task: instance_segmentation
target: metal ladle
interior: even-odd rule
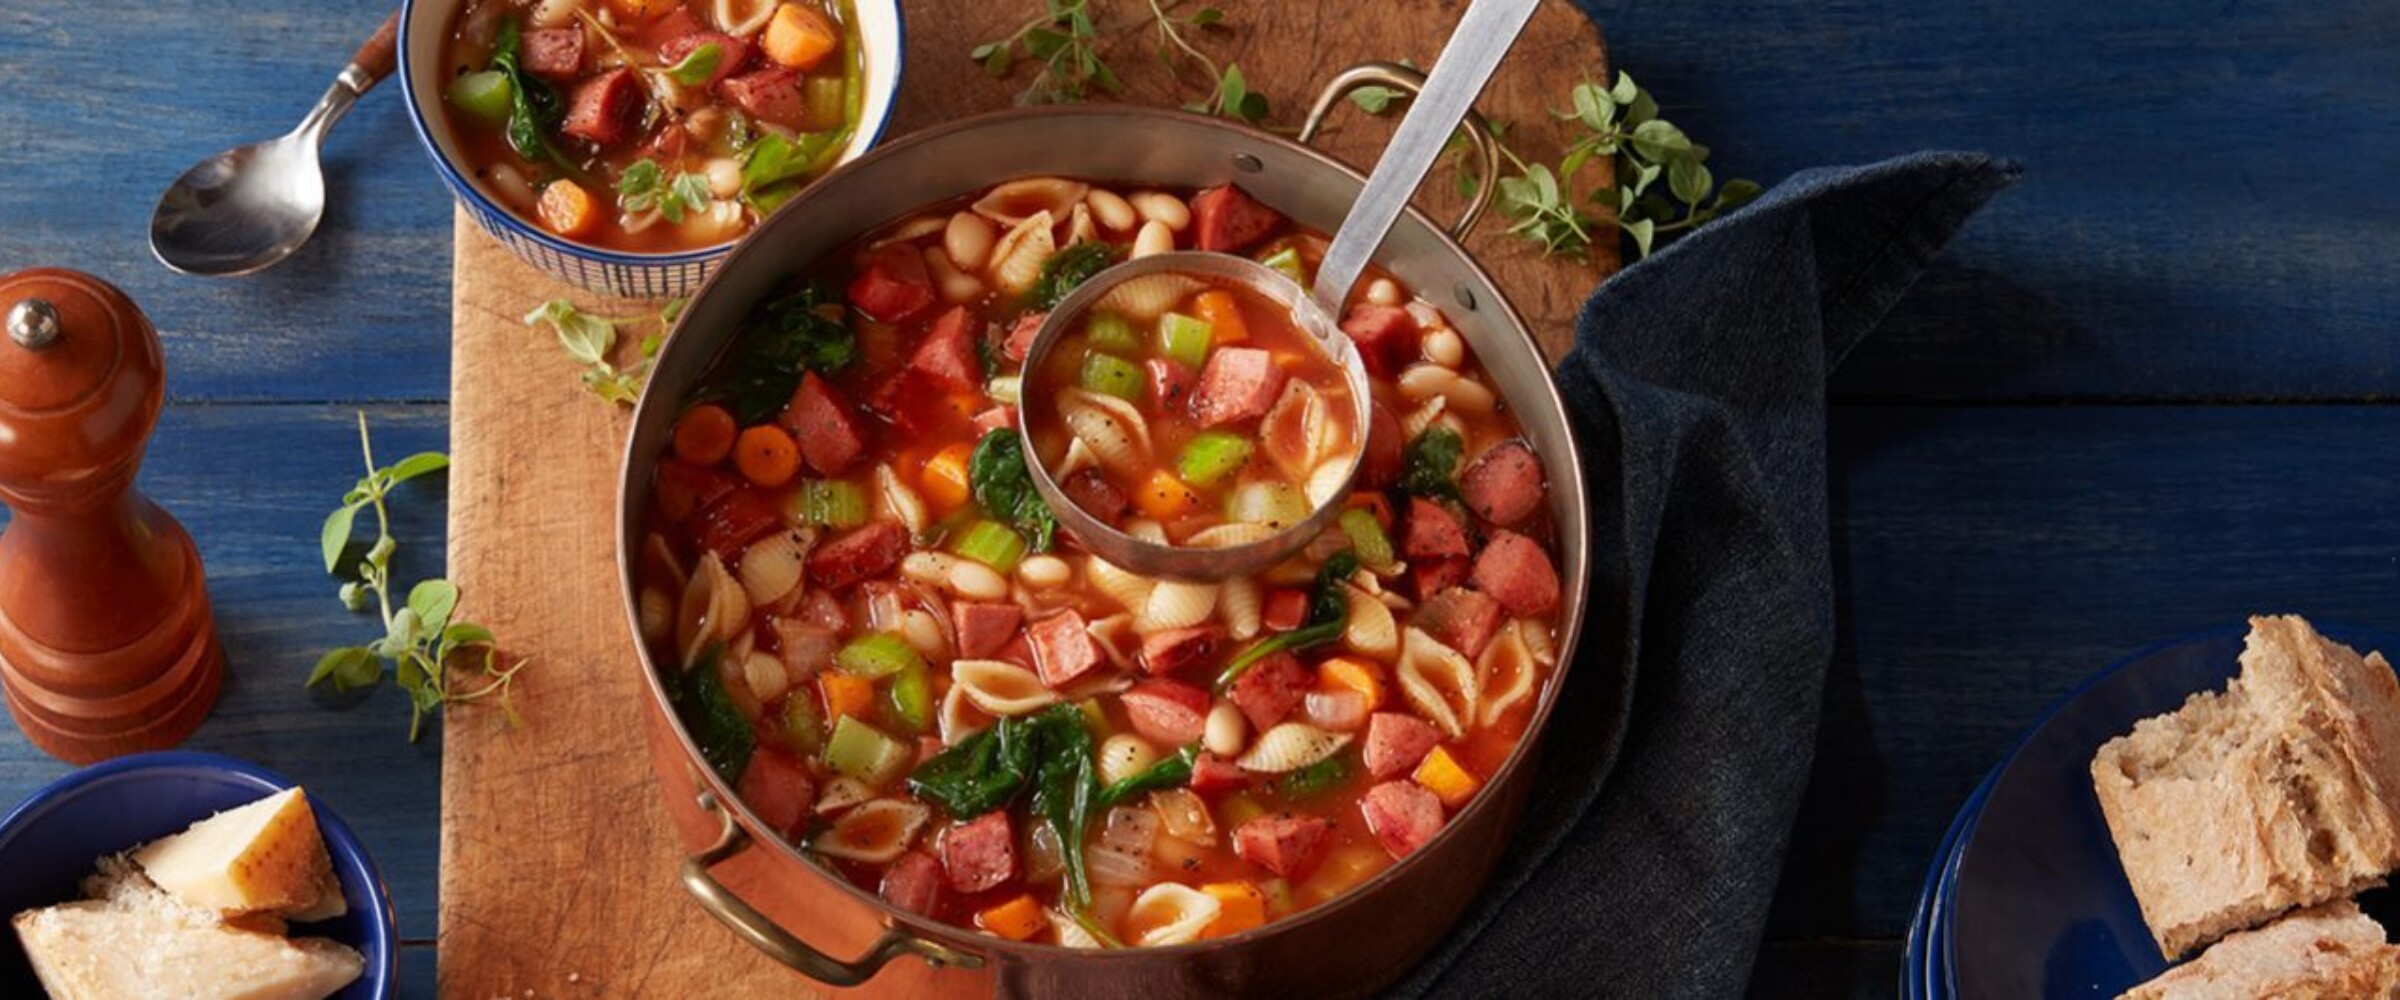
[[[323,216],[326,190],[318,156],[324,136],[358,99],[396,68],[397,10],[359,50],[297,128],[282,137],[221,152],[192,166],[162,196],[150,225],[151,248],[161,262],[178,272],[206,276],[235,276],[253,273],[286,259],[310,238]]]
[[[1188,251],[1153,255],[1112,267],[1080,285],[1047,315],[1023,362],[1024,373],[1041,372],[1048,357],[1093,304],[1126,281],[1154,274],[1181,273],[1239,285],[1288,306],[1295,321],[1343,371],[1354,413],[1350,478],[1354,478],[1364,452],[1371,402],[1367,372],[1354,344],[1334,320],[1351,290],[1536,7],[1538,0],[1473,0],[1321,259],[1311,288],[1304,290],[1287,275],[1242,256]],[[1227,547],[1192,547],[1144,541],[1090,515],[1065,494],[1048,467],[1050,459],[1028,443],[1028,464],[1036,487],[1065,529],[1099,557],[1140,575],[1202,581],[1219,580],[1260,571],[1293,555],[1334,521],[1348,492],[1347,481],[1306,517],[1261,540]]]

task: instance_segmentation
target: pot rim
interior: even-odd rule
[[[1550,483],[1569,482],[1584,545],[1564,555],[1559,569],[1563,586],[1585,585],[1574,615],[1562,618],[1554,665],[1518,743],[1466,807],[1448,817],[1439,833],[1416,851],[1325,902],[1237,934],[1177,945],[1092,950],[996,937],[898,908],[822,864],[759,820],[728,782],[715,772],[673,710],[649,647],[641,641],[633,546],[641,526],[633,524],[636,473],[654,470],[657,456],[637,452],[637,434],[628,433],[618,479],[617,564],[620,596],[652,706],[664,714],[700,784],[760,845],[809,868],[835,887],[876,910],[887,923],[975,952],[1031,958],[1072,955],[1080,960],[1133,961],[1200,954],[1264,940],[1330,917],[1382,891],[1469,824],[1467,818],[1497,807],[1491,790],[1531,766],[1567,679],[1589,610],[1590,500],[1584,491],[1580,435],[1553,378],[1544,378],[1535,400],[1521,401],[1503,393],[1509,403],[1535,402],[1558,420],[1567,445],[1565,480],[1552,470]],[[1173,109],[1121,104],[1017,107],[939,123],[886,140],[798,194],[775,215],[794,214],[835,186],[823,182],[838,175],[872,172],[889,158],[959,135],[1050,118],[1151,119],[1283,147],[1364,186],[1365,174],[1325,152],[1286,137],[1222,119]],[[1524,349],[1535,353],[1545,371],[1553,370],[1515,306],[1474,256],[1412,202],[1403,214],[1433,234],[1456,262],[1494,291],[1499,327],[1516,334]],[[776,253],[761,237],[779,221],[773,216],[747,232],[689,300],[660,347],[660,360],[697,339],[682,335],[693,308],[751,257]],[[652,407],[677,406],[643,394],[631,424],[639,429]],[[844,243],[909,216],[905,212],[842,238]]]

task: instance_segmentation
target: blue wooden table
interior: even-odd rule
[[[2400,3],[2348,0],[1948,3],[1860,0],[1720,3],[1597,5],[1615,62],[1661,96],[1668,114],[1717,151],[1718,173],[1772,180],[1799,168],[1935,147],[1986,149],[2023,159],[2028,180],[1989,210],[1838,378],[1831,442],[1841,632],[1814,777],[1758,970],[1759,993],[1880,996],[1895,992],[1900,936],[1932,848],[1954,808],[2041,707],[2092,668],[2147,643],[2271,609],[2400,628],[2400,407],[2400,93]],[[151,312],[166,338],[171,395],[142,484],[181,515],[202,546],[233,671],[226,697],[193,745],[259,760],[308,784],[371,843],[398,898],[409,996],[433,994],[439,733],[412,746],[397,691],[329,707],[300,688],[318,651],[371,637],[369,621],[343,612],[316,559],[317,522],[357,473],[352,412],[365,410],[387,455],[444,444],[450,205],[411,136],[393,90],[372,95],[331,139],[332,198],[324,231],[295,260],[261,277],[222,283],[173,275],[151,261],[143,242],[155,193],[190,161],[227,144],[284,132],[388,6],[388,0],[194,0],[170,4],[20,0],[0,5],[0,271],[41,264],[83,268],[121,283]],[[399,532],[421,571],[440,558],[439,482],[403,490]],[[0,726],[0,803],[66,772]]]

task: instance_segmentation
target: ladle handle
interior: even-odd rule
[[[1457,26],[1372,173],[1320,263],[1311,294],[1335,314],[1447,142],[1534,11],[1539,0],[1474,0]]]
[[[1365,87],[1378,86],[1404,91],[1412,98],[1425,87],[1424,72],[1398,63],[1371,61],[1347,66],[1324,85],[1298,133],[1297,142],[1311,146],[1332,112],[1352,93]],[[1482,218],[1494,198],[1500,163],[1499,149],[1488,122],[1471,108],[1465,115],[1459,130],[1474,148],[1475,186],[1467,204],[1447,230],[1451,238],[1463,241]]]

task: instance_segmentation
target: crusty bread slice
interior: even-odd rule
[[[2349,900],[2299,910],[2263,927],[2230,934],[2195,959],[2123,994],[2120,1000],[2251,1000],[2255,998],[2400,998],[2400,947],[2386,943],[2384,930]]]
[[[2400,682],[2379,654],[2364,656],[2321,637],[2298,616],[2253,618],[2239,677],[2222,693],[2196,693],[2174,714],[2142,720],[2131,733],[2105,743],[2091,764],[2095,790],[2145,920],[2166,956],[2175,958],[2230,932],[2258,925],[2290,909],[2342,898],[2376,885],[2400,863]]]

